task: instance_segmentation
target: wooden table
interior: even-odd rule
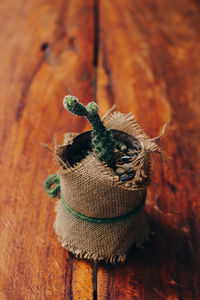
[[[1,221],[0,230],[0,300],[59,299],[123,299],[163,299],[200,299],[200,250],[199,246],[200,220],[199,181],[200,177],[200,135],[199,131],[200,125],[200,34],[199,1],[191,0],[104,0],[27,0],[7,0],[0,3],[1,44],[0,51],[0,89],[1,93],[0,112],[1,171],[0,182],[1,197],[0,206]],[[150,137],[158,135],[163,124],[169,120],[173,120],[159,143],[171,159],[167,165],[156,162],[147,197],[147,208],[152,229],[156,233],[143,249],[132,250],[125,265],[115,266],[100,264],[93,266],[90,262],[76,259],[61,247],[57,240],[53,227],[55,215],[54,209],[55,201],[50,200],[43,189],[43,181],[50,174],[56,172],[57,166],[53,164],[51,154],[39,145],[41,141],[53,147],[55,133],[60,144],[63,134],[68,131],[83,131],[89,128],[85,120],[68,114],[63,108],[62,101],[65,94],[75,95],[85,103],[94,98],[97,102],[102,116],[114,103],[121,112],[132,112]]]

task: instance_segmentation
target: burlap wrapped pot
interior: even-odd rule
[[[56,208],[56,218],[54,227],[62,246],[80,258],[90,259],[96,261],[102,261],[114,263],[125,261],[128,251],[133,244],[139,245],[145,241],[149,234],[149,227],[145,210],[145,203],[146,189],[150,176],[150,153],[154,151],[160,152],[158,146],[154,143],[150,141],[144,132],[136,122],[132,114],[122,114],[117,112],[108,115],[104,118],[104,122],[107,128],[112,129],[119,130],[137,139],[141,146],[141,150],[137,158],[137,169],[135,178],[130,186],[119,180],[114,171],[101,162],[94,153],[88,155],[79,162],[69,168],[65,167],[66,163],[63,158],[67,149],[73,144],[74,138],[78,135],[71,133],[65,135],[64,145],[57,147],[56,156],[60,166],[58,173],[60,180],[60,198],[57,203]]]

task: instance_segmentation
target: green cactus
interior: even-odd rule
[[[96,103],[94,102],[90,102],[86,107],[77,101],[79,100],[75,97],[69,95],[64,98],[63,103],[64,107],[72,113],[81,116],[85,116],[91,124],[93,128],[92,135],[92,144],[100,160],[105,162],[108,166],[114,168],[115,166],[115,152],[116,144],[114,140],[110,131],[111,130],[107,130],[100,118],[98,114],[98,107]]]

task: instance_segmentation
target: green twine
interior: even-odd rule
[[[126,214],[115,217],[109,218],[95,218],[89,217],[78,212],[73,209],[67,205],[67,204],[61,196],[61,199],[66,209],[77,217],[87,221],[90,222],[101,224],[106,223],[111,223],[119,221],[127,218],[135,214],[144,206],[145,202],[145,196],[143,199],[141,203],[135,208],[131,211]]]
[[[53,198],[54,198],[59,194],[60,190],[60,180],[57,174],[53,174],[51,175],[47,178],[46,179],[44,182],[44,188],[48,195],[49,195]],[[52,190],[51,187],[54,184],[56,183],[55,187]]]
[[[142,200],[138,206],[131,211],[126,214],[115,217],[109,218],[92,218],[80,213],[73,209],[69,206],[67,204],[62,197],[60,193],[60,180],[57,174],[52,174],[45,180],[44,185],[45,191],[53,198],[55,198],[58,194],[61,199],[64,206],[68,211],[77,217],[81,219],[86,221],[100,224],[107,223],[111,223],[119,221],[127,218],[133,215],[134,215],[145,205],[146,193],[145,194]],[[51,187],[54,183],[57,183],[55,187],[52,190]]]

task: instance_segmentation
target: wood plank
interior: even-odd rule
[[[155,233],[150,242],[146,243],[144,249],[132,249],[125,265],[116,267],[100,265],[98,269],[98,299],[149,299],[200,299],[200,262],[199,239],[200,227],[199,216],[200,212],[199,197],[199,164],[200,150],[199,146],[200,110],[199,92],[200,68],[199,3],[195,1],[183,0],[134,1],[130,0],[118,1],[100,1],[100,52],[98,72],[97,99],[103,114],[113,103],[117,103],[117,108],[123,112],[132,111],[150,137],[156,136],[165,122],[172,118],[172,123],[160,142],[167,155],[172,159],[169,164],[162,166],[157,160],[152,180],[152,184],[148,190],[147,201],[147,208],[152,229]]]
[[[46,177],[57,170],[57,166],[53,164],[51,155],[39,145],[41,141],[53,147],[54,143],[54,134],[57,134],[58,142],[62,142],[63,134],[68,131],[82,131],[87,127],[86,122],[82,119],[71,116],[64,111],[62,104],[62,99],[66,92],[76,96],[85,101],[93,97],[93,46],[94,42],[93,1],[57,0],[58,1],[45,0],[17,1],[10,0],[1,2],[0,17],[1,30],[0,35],[1,42],[0,55],[1,64],[0,77],[1,100],[0,113],[1,129],[0,133],[1,155],[0,162],[1,166],[0,187],[1,192],[0,211],[1,217],[0,234],[0,299],[92,299],[93,292],[92,285],[92,265],[85,261],[77,260],[61,247],[54,232],[53,226],[55,215],[54,209],[55,201],[51,201],[43,189],[43,182]]]

